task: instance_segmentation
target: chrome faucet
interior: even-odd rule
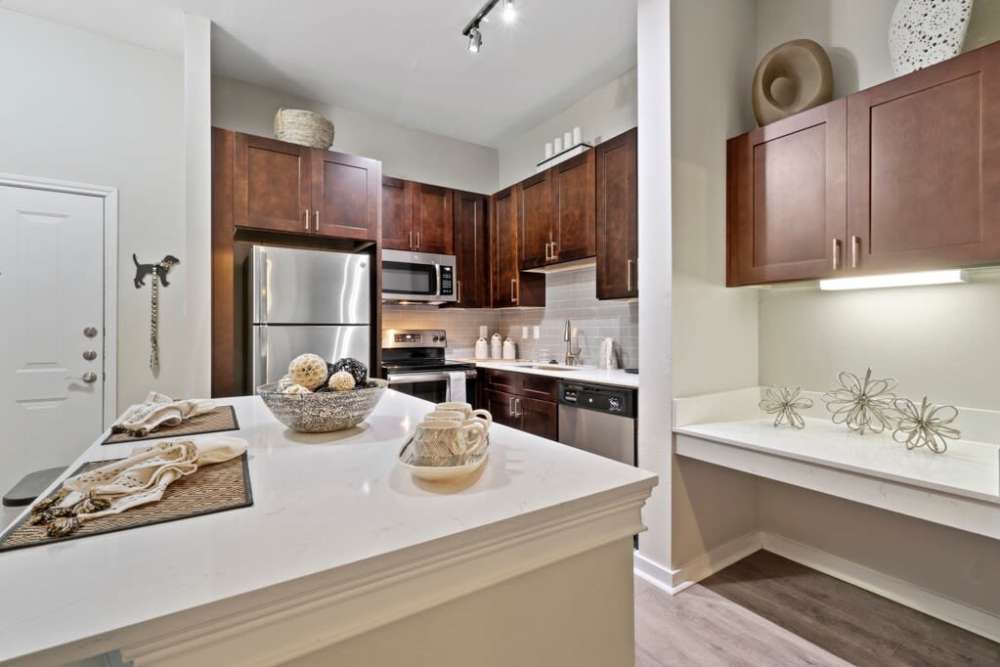
[[[566,320],[564,328],[564,333],[563,338],[566,345],[566,350],[564,363],[568,366],[573,366],[577,364],[578,360],[578,353],[575,353],[573,349],[572,331],[571,320]]]

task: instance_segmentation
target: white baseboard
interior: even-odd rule
[[[977,634],[1000,643],[1000,617],[975,607],[956,601],[913,584],[821,550],[771,533],[764,532],[759,535],[764,549],[793,561],[852,584],[886,598]]]
[[[760,534],[755,531],[736,538],[700,555],[677,569],[671,570],[643,556],[638,551],[634,552],[634,573],[644,580],[673,595],[746,557],[762,548]]]
[[[1000,643],[1000,617],[984,610],[959,602],[911,583],[802,543],[769,532],[752,532],[723,544],[690,561],[678,569],[670,569],[634,551],[634,574],[651,584],[672,595],[676,594],[762,548],[773,553],[891,600]]]

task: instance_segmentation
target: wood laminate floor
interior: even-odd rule
[[[709,666],[751,665],[755,667],[794,665],[906,667],[943,666],[1000,666],[1000,645],[854,586],[765,551],[760,551],[674,596],[636,578],[636,667]]]

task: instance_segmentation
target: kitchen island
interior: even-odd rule
[[[492,427],[490,458],[479,474],[458,484],[442,486],[418,482],[396,464],[396,456],[410,430],[433,406],[417,399],[389,390],[372,416],[360,427],[339,433],[307,435],[289,432],[255,396],[224,400],[235,408],[241,429],[228,433],[247,439],[254,503],[251,507],[0,554],[0,664],[56,665],[115,650],[136,665],[514,665],[631,665],[633,660],[632,535],[642,529],[640,510],[657,480],[656,475],[498,425]],[[93,444],[72,466],[126,455],[132,446]]]

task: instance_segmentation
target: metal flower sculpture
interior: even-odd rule
[[[895,396],[892,392],[896,385],[895,379],[871,379],[872,372],[869,367],[863,380],[848,372],[838,373],[838,380],[841,386],[824,394],[824,400],[835,424],[844,424],[851,430],[856,431],[863,435],[867,431],[881,433],[892,426]]]
[[[763,398],[758,405],[766,414],[775,414],[774,427],[778,427],[786,420],[793,428],[800,429],[805,428],[805,423],[798,411],[813,407],[813,401],[808,398],[800,397],[801,389],[797,387],[793,389],[788,387],[766,387],[763,393]]]
[[[893,433],[893,438],[896,442],[905,443],[908,450],[925,446],[935,453],[944,453],[947,449],[947,439],[958,439],[961,435],[959,430],[950,426],[958,416],[958,408],[948,405],[933,405],[925,395],[919,408],[910,399],[900,398],[895,400],[894,405],[900,416],[897,427]]]

